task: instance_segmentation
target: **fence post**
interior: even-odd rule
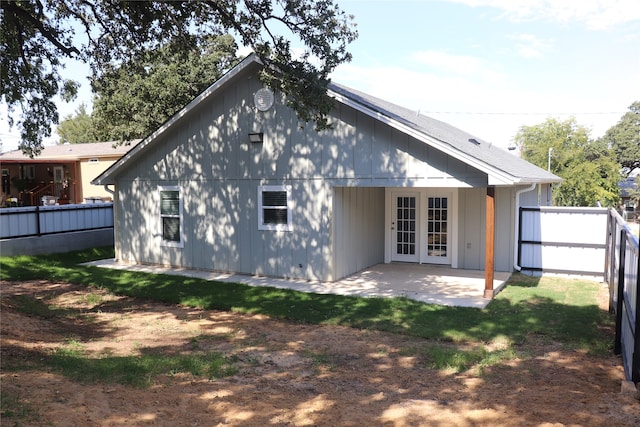
[[[517,264],[518,266],[522,266],[522,241],[523,219],[523,208],[521,205],[519,208],[518,216],[519,214],[518,222],[519,226],[518,227],[518,233],[517,240],[518,238],[517,253]]]
[[[611,230],[612,216],[609,210],[607,213],[607,220],[606,231],[607,233],[605,247],[606,245],[605,254],[605,259],[604,280],[606,283],[610,283],[610,256]],[[611,299],[609,307],[611,308]]]
[[[40,206],[38,203],[36,206],[36,226],[37,236],[41,236],[41,230],[40,211]]]
[[[632,360],[631,378],[633,382],[637,384],[640,383],[640,260],[636,260],[637,269],[636,274],[636,282],[634,285],[636,288],[635,293],[636,297],[635,318],[634,341],[634,351],[632,356],[633,362]]]
[[[615,300],[614,296],[615,288],[614,290],[615,282],[615,260],[616,234],[615,232],[617,223],[612,213],[611,207],[608,212],[607,223],[607,232],[605,260],[605,281],[608,285],[609,295],[609,313],[615,313]]]
[[[626,231],[623,226],[620,233],[620,255],[618,267],[617,301],[616,314],[616,326],[614,348],[614,354],[618,355],[622,353],[622,314],[624,301],[625,267],[626,243]]]

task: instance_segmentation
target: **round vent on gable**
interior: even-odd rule
[[[254,103],[256,107],[259,111],[267,111],[273,105],[274,101],[274,94],[270,89],[266,88],[261,88],[255,93],[254,98]]]

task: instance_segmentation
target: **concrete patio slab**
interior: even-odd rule
[[[218,272],[122,263],[111,259],[90,262],[86,264],[105,268],[194,277],[212,281],[243,283],[252,286],[264,286],[324,294],[333,294],[366,297],[404,297],[425,303],[450,306],[472,307],[482,309],[491,301],[483,297],[484,289],[484,271],[453,269],[448,267],[423,264],[396,263],[375,265],[335,282],[316,282]],[[494,281],[494,294],[498,293],[510,277],[510,273],[495,272]]]

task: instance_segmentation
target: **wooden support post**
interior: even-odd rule
[[[495,187],[487,187],[486,204],[486,226],[485,239],[486,243],[485,248],[485,281],[484,298],[492,299],[494,295],[493,281],[494,283],[495,245]]]

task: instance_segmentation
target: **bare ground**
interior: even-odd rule
[[[404,336],[342,327],[301,324],[255,316],[195,309],[115,296],[93,289],[63,283],[35,282],[0,282],[2,297],[1,328],[2,392],[25,410],[21,415],[3,408],[3,425],[98,426],[549,426],[640,426],[640,403],[636,394],[620,392],[623,375],[620,357],[598,357],[533,338],[518,348],[518,353],[528,355],[483,368],[475,367],[463,372],[430,369],[420,349],[432,346],[435,342]],[[167,352],[218,351],[233,359],[239,372],[213,381],[184,374],[157,377],[151,386],[143,389],[108,383],[87,384],[73,381],[48,370],[7,370],[3,368],[21,361],[28,364],[66,344],[73,338],[90,355],[136,355],[143,351]],[[80,315],[62,318],[28,317],[15,309],[17,295],[30,295]]]

